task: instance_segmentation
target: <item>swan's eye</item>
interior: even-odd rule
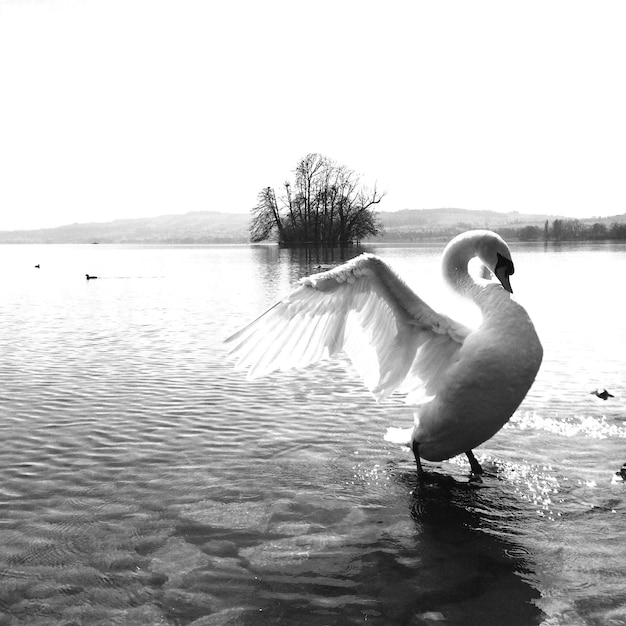
[[[504,269],[505,274],[508,276],[512,275],[514,272],[514,267],[513,263],[511,259],[505,257],[499,253],[497,253],[497,262],[495,268],[496,273],[498,269]]]

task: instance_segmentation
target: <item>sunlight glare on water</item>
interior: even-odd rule
[[[325,255],[268,246],[0,246],[0,381],[2,454],[0,468],[0,624],[358,624],[623,624],[626,620],[623,570],[626,565],[624,483],[613,479],[626,458],[625,368],[626,340],[618,282],[626,269],[626,249],[612,245],[556,246],[513,244],[515,297],[528,309],[542,340],[546,355],[536,383],[507,427],[475,451],[487,471],[482,481],[471,480],[463,457],[428,466],[427,486],[417,491],[411,454],[382,440],[388,425],[409,426],[412,417],[399,397],[376,405],[343,356],[302,372],[277,373],[251,383],[233,369],[222,340],[288,291],[300,277],[347,259],[339,250]],[[387,260],[426,301],[470,322],[475,313],[440,291],[439,258],[443,244],[367,247]],[[615,397],[605,402],[589,393],[598,387],[609,389]],[[100,277],[87,282],[85,272]]]

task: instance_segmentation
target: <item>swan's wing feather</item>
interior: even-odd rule
[[[398,389],[407,392],[409,400],[417,402],[422,397],[435,394],[442,374],[457,357],[458,351],[469,331],[466,327],[435,311],[416,295],[387,264],[374,255],[364,254],[332,270],[302,279],[297,288],[251,323],[227,339],[239,369],[249,368],[248,378],[256,378],[277,370],[304,367],[345,350],[368,388],[378,400]]]

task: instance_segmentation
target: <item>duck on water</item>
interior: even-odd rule
[[[411,428],[388,428],[386,440],[412,448],[419,478],[424,478],[421,460],[440,461],[465,453],[475,474],[483,471],[471,450],[496,434],[514,413],[533,384],[544,354],[530,316],[512,297],[510,278],[515,269],[509,247],[498,234],[485,230],[472,230],[455,237],[445,248],[442,258],[443,281],[461,296],[475,302],[483,316],[480,325],[473,330],[430,308],[380,257],[365,253],[336,268],[301,279],[298,287],[255,320],[228,338],[238,369],[249,368],[248,379],[256,378],[274,371],[307,366],[345,351],[375,399],[381,401],[395,391],[406,394],[406,403],[413,406],[414,422]],[[482,262],[484,278],[470,275],[467,264],[476,257]]]

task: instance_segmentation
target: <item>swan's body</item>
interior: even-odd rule
[[[254,378],[274,371],[306,366],[345,350],[375,398],[379,401],[395,391],[407,393],[406,403],[415,405],[414,426],[409,429],[389,429],[386,439],[411,446],[421,475],[420,457],[435,462],[466,452],[474,472],[481,469],[470,450],[494,435],[508,420],[525,397],[534,380],[542,359],[542,348],[531,321],[525,310],[511,298],[509,276],[514,271],[509,248],[498,235],[489,231],[469,231],[453,239],[445,249],[442,262],[445,281],[458,293],[476,303],[482,314],[482,323],[474,331],[436,312],[424,302],[377,256],[364,254],[334,269],[302,279],[299,287],[256,320],[229,338],[240,368],[250,367],[249,377]],[[468,262],[476,256],[500,281],[473,278],[468,271]]]

